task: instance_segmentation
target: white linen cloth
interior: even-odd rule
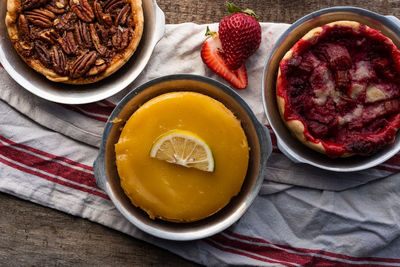
[[[146,68],[134,83],[122,92],[106,100],[84,105],[61,105],[38,98],[22,88],[10,78],[4,69],[0,69],[0,139],[0,191],[100,223],[169,250],[190,260],[207,265],[224,265],[228,264],[253,265],[361,264],[400,265],[400,177],[398,173],[400,166],[400,154],[374,168],[361,172],[344,174],[325,171],[302,164],[295,164],[281,154],[274,143],[274,150],[269,160],[264,182],[259,196],[241,219],[226,231],[206,239],[188,242],[175,242],[159,239],[145,234],[126,221],[115,208],[104,192],[95,185],[92,166],[97,153],[105,121],[115,105],[126,93],[143,83],[157,77],[179,73],[191,73],[211,77],[228,84],[202,64],[200,50],[204,37],[206,25],[187,23],[176,25],[167,25],[165,37],[158,44]],[[261,92],[262,71],[268,53],[279,36],[290,25],[284,24],[262,23],[263,38],[260,48],[246,63],[249,79],[248,89],[237,91],[249,105],[262,123],[267,124],[262,105]],[[217,23],[210,27],[217,30]]]

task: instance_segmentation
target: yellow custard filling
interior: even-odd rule
[[[247,139],[238,119],[220,102],[203,94],[191,92],[174,92],[161,95],[150,100],[136,110],[126,123],[123,129],[118,142],[115,146],[117,166],[122,188],[133,204],[147,212],[151,218],[159,218],[170,221],[181,222],[188,222],[203,219],[215,213],[228,204],[232,197],[238,194],[240,190],[247,172],[249,157],[249,149]],[[174,130],[180,130],[192,132],[199,136],[212,150],[215,165],[213,173],[170,163],[150,157],[150,151],[155,141],[164,134]]]

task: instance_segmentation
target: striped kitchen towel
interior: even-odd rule
[[[177,73],[192,73],[208,76],[223,81],[204,66],[199,56],[205,26],[190,23],[175,25],[167,25],[165,36],[157,46],[147,67],[134,84],[119,94],[106,100],[84,105],[63,105],[46,101],[32,95],[12,81],[4,69],[0,69],[0,158],[0,190],[31,201],[100,223],[169,250],[190,260],[207,265],[225,265],[229,264],[266,266],[287,265],[377,265],[400,266],[400,181],[398,171],[400,167],[400,156],[396,155],[388,161],[372,169],[363,172],[347,174],[338,174],[327,172],[308,166],[292,163],[277,148],[273,133],[274,150],[269,160],[265,180],[260,193],[251,207],[241,219],[226,231],[211,237],[191,242],[173,242],[152,237],[140,231],[121,216],[107,196],[95,183],[92,164],[98,152],[97,147],[100,141],[105,121],[121,97],[141,83],[160,76]],[[247,89],[239,92],[252,109],[260,121],[267,125],[261,102],[261,77],[266,56],[279,36],[289,25],[282,24],[262,23],[263,37],[261,47],[248,63],[249,85]]]

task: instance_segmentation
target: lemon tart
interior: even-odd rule
[[[249,161],[249,148],[246,136],[240,122],[229,109],[220,102],[208,96],[193,92],[171,92],[156,97],[147,102],[134,112],[123,128],[118,142],[115,146],[116,156],[116,162],[122,188],[133,204],[146,212],[151,217],[176,222],[192,222],[208,217],[220,210],[229,203],[232,198],[239,193],[246,175]]]

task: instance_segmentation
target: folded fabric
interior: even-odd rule
[[[202,63],[199,54],[200,48],[204,39],[205,25],[187,24],[167,25],[165,36],[156,47],[148,65],[136,81],[122,92],[109,99],[85,105],[63,105],[43,100],[29,93],[14,82],[4,70],[0,69],[0,140],[0,190],[34,202],[100,223],[169,250],[190,260],[207,265],[238,264],[258,265],[355,264],[400,265],[398,253],[400,249],[400,181],[398,171],[400,164],[399,155],[376,167],[362,172],[342,174],[325,171],[307,165],[293,163],[278,151],[275,141],[273,153],[268,162],[268,168],[260,195],[242,218],[228,230],[209,238],[190,242],[174,242],[155,238],[140,231],[123,218],[114,207],[105,193],[96,186],[93,175],[92,164],[96,156],[104,125],[115,104],[129,91],[147,81],[164,75],[180,73],[191,73],[211,77],[225,83]],[[267,125],[262,105],[261,92],[262,71],[268,53],[279,36],[289,25],[283,24],[262,23],[263,36],[260,49],[248,61],[249,88],[238,92],[249,105],[260,121]]]
[[[0,72],[2,90],[0,92],[0,98],[16,109],[40,124],[72,138],[97,147],[100,142],[105,121],[115,105],[126,93],[142,83],[161,76],[179,73],[189,73],[202,75],[214,78],[222,82],[226,82],[211,71],[203,64],[199,55],[200,48],[205,38],[204,34],[206,26],[189,23],[177,25],[168,25],[165,36],[158,44],[145,70],[133,84],[120,93],[106,100],[84,105],[63,105],[51,102],[38,98],[19,86],[9,77],[5,71]],[[317,168],[302,164],[297,164],[292,162],[279,152],[274,141],[274,153],[269,162],[266,180],[293,185],[319,189],[334,190],[338,191],[364,184],[376,179],[382,178],[397,172],[396,165],[400,167],[400,156],[397,155],[388,162],[374,168],[356,173],[337,173],[321,170]],[[251,107],[256,116],[263,124],[267,124],[267,120],[263,110],[261,92],[261,82],[264,65],[268,54],[278,37],[290,25],[282,24],[262,23],[263,35],[261,45],[256,54],[247,61],[249,84],[247,89],[237,91]],[[213,24],[211,28],[217,29],[217,25]]]

